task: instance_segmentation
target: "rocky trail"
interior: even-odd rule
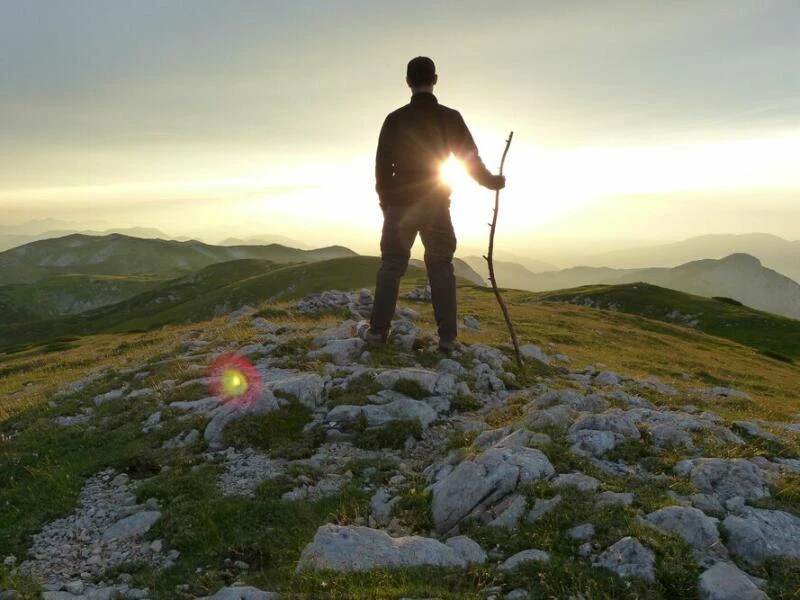
[[[647,597],[693,597],[709,600],[756,600],[770,597],[769,561],[800,561],[800,516],[775,496],[778,482],[800,475],[800,457],[783,450],[796,447],[800,422],[728,421],[713,410],[718,402],[749,399],[749,395],[732,387],[688,385],[675,388],[652,376],[631,377],[596,366],[573,368],[570,357],[529,344],[522,347],[528,366],[526,375],[517,371],[507,351],[474,342],[448,358],[435,355],[435,338],[422,327],[409,301],[425,299],[425,290],[415,290],[396,314],[390,350],[371,352],[355,334],[357,321],[370,311],[371,294],[328,292],[303,299],[293,309],[306,316],[326,311],[352,315],[332,326],[310,327],[274,322],[245,307],[227,319],[254,331],[247,344],[219,347],[203,339],[202,331],[186,336],[179,360],[186,366],[183,380],[153,380],[156,363],[134,365],[104,392],[85,398],[93,380],[76,381],[51,399],[52,423],[62,428],[103,430],[109,418],[105,411],[143,404],[151,408],[140,422],[141,436],[158,441],[159,472],[138,474],[109,466],[85,480],[75,511],[47,524],[34,535],[26,556],[4,556],[5,568],[39,582],[46,600],[197,597],[188,580],[166,595],[139,585],[134,575],[145,565],[155,573],[173,568],[184,556],[167,535],[156,537],[165,509],[163,498],[143,495],[155,479],[169,473],[175,456],[195,470],[214,467],[217,490],[223,497],[257,498],[265,486],[281,484],[282,503],[316,502],[354,488],[370,497],[368,511],[344,522],[321,523],[294,560],[294,574],[369,572],[378,569],[442,568],[486,573],[477,597],[512,600],[539,597],[536,585],[552,585],[551,597],[581,599],[609,597],[604,590],[660,590]],[[207,366],[226,353],[249,358],[264,385],[253,403],[222,402],[208,393]],[[242,443],[241,424],[279,414],[304,416],[296,438],[283,445],[281,452]],[[225,560],[231,584],[208,592],[213,599],[261,599],[297,597],[279,586],[265,591],[247,584],[256,569],[243,558]],[[586,594],[543,581],[549,564],[584,578]],[[673,559],[685,578],[681,596],[670,593]],[[20,591],[4,590],[0,599],[23,598]],[[479,331],[480,321],[470,316],[463,326]]]

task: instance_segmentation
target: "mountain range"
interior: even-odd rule
[[[0,253],[0,284],[30,283],[57,275],[78,273],[88,275],[97,275],[175,277],[217,263],[241,259],[258,259],[282,263],[295,262],[310,262],[357,255],[353,251],[341,246],[334,246],[312,250],[301,250],[275,244],[264,246],[215,246],[194,240],[182,242],[158,239],[145,239],[118,234],[99,236],[73,234],[58,238],[34,242]]]
[[[595,284],[620,284],[643,282],[706,297],[722,296],[732,298],[750,307],[793,318],[800,318],[800,284],[776,271],[764,267],[758,259],[748,254],[736,253],[719,260],[707,259],[693,261],[673,268],[619,269],[604,267],[579,267],[535,274],[516,263],[495,262],[495,273],[500,286],[535,291],[557,290]],[[483,267],[480,273],[488,277],[485,265],[481,265],[477,257],[467,257],[466,262],[476,268]]]

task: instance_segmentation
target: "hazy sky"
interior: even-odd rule
[[[374,191],[373,158],[378,132],[386,113],[408,101],[404,64],[416,54],[435,59],[441,80],[435,91],[441,102],[462,111],[490,168],[496,169],[508,130],[516,132],[507,163],[508,187],[502,196],[499,241],[509,248],[529,240],[607,245],[610,240],[677,239],[705,233],[763,231],[800,239],[797,203],[800,198],[800,3],[796,0],[612,1],[458,1],[442,2],[174,0],[2,0],[0,14],[0,225],[47,217],[105,222],[112,226],[156,226],[173,235],[209,233],[214,239],[247,233],[276,233],[317,243],[344,243],[360,251],[376,251],[380,216]],[[466,244],[479,245],[486,239],[493,195],[469,182],[456,185],[452,208],[459,236]]]

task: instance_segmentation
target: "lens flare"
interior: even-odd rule
[[[261,390],[261,380],[258,372],[253,365],[243,358],[235,355],[226,355],[216,360],[210,367],[210,377],[209,388],[211,393],[223,402],[232,402],[239,406],[248,406],[257,400]]]

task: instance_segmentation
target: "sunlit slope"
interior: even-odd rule
[[[375,274],[379,265],[379,258],[357,256],[313,263],[286,265],[251,259],[233,261],[212,265],[190,275],[164,283],[154,289],[119,303],[69,317],[9,325],[0,327],[0,350],[24,344],[48,342],[58,338],[97,333],[148,329],[168,324],[195,322],[210,318],[219,313],[228,312],[246,304],[257,305],[266,301],[279,301],[299,298],[310,293],[333,289],[357,289],[374,286]],[[409,266],[406,279],[421,279],[425,277],[424,271]]]
[[[779,358],[800,359],[800,321],[749,308],[724,298],[718,299],[697,296],[640,282],[622,285],[597,285],[529,295],[529,301],[556,301],[633,314],[690,327],[708,334],[735,341]]]
[[[4,325],[79,313],[116,303],[145,292],[163,283],[163,279],[134,275],[123,276],[111,275],[90,275],[68,274],[51,277],[34,283],[24,284],[0,285],[0,325]]]
[[[76,234],[60,238],[37,241],[0,253],[0,284],[28,283],[61,274],[146,275],[166,278],[179,276],[216,263],[249,258],[283,263],[319,261],[356,255],[352,250],[339,246],[309,250],[301,250],[274,244],[263,246],[215,246],[193,240],[182,242],[158,239],[145,239],[116,234],[104,236],[91,236]]]

